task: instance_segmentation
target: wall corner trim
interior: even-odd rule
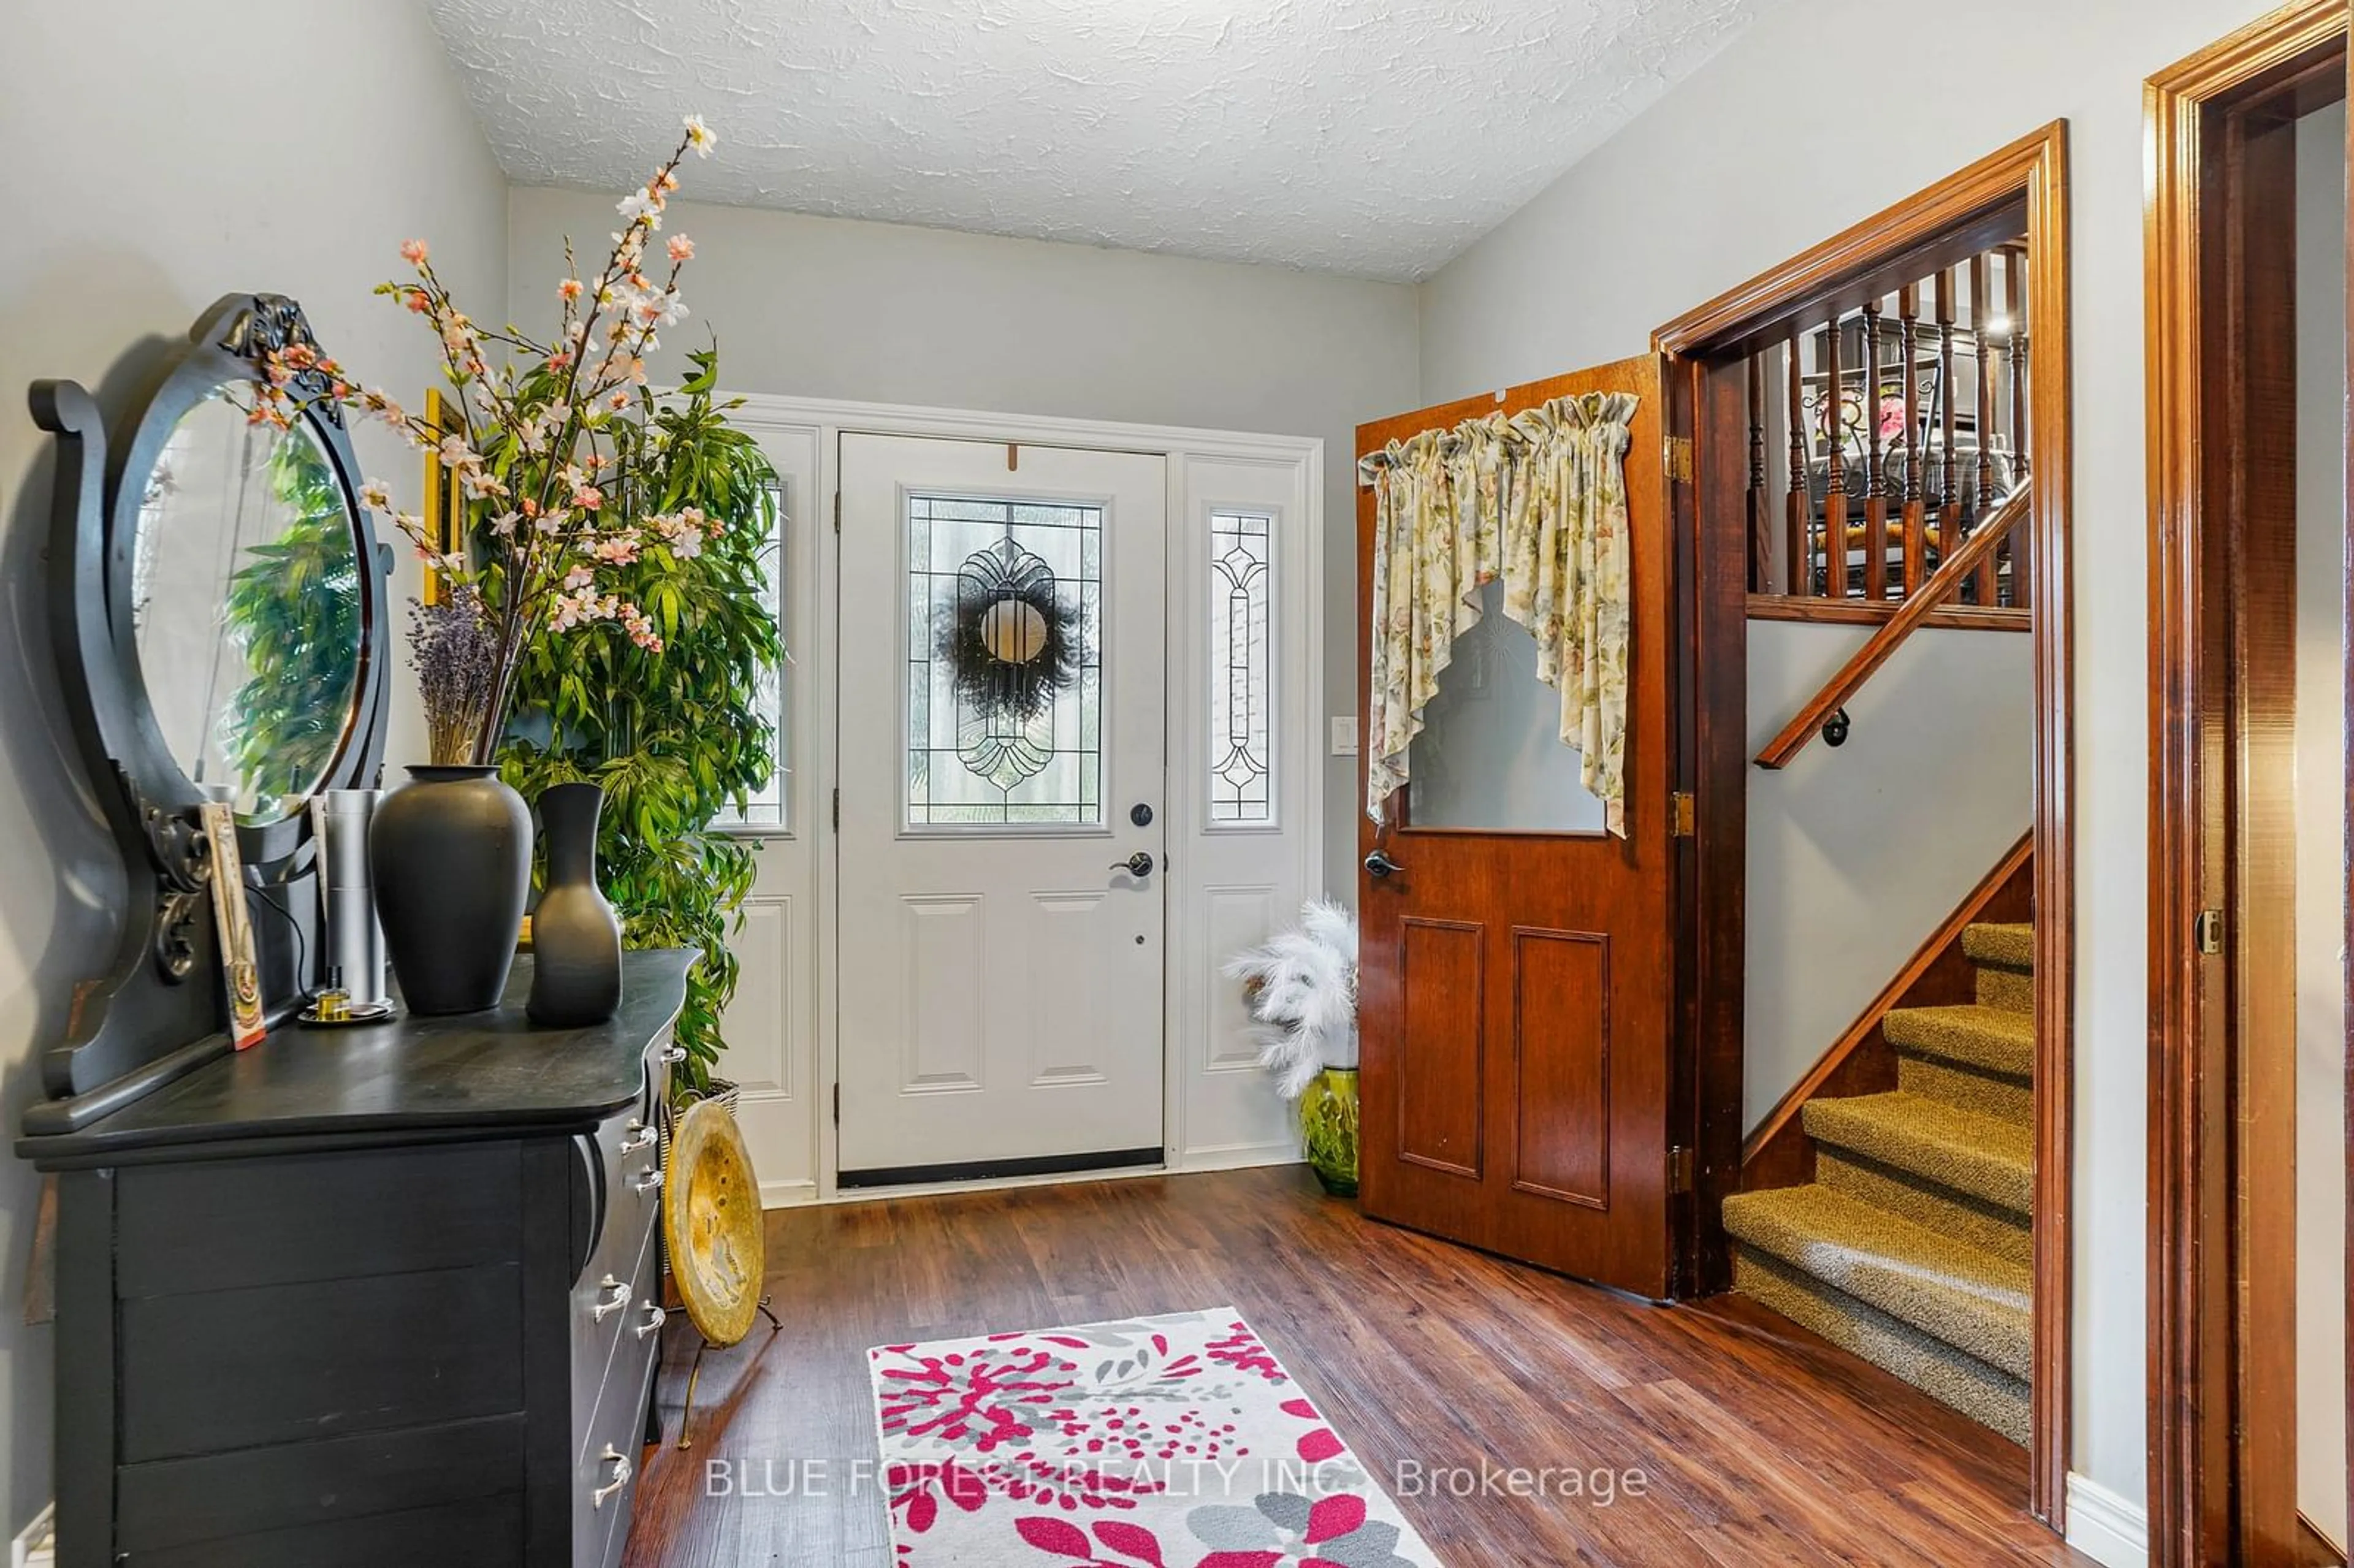
[[[2147,1512],[2144,1507],[2073,1470],[2067,1476],[2067,1544],[2110,1568],[2148,1568]]]

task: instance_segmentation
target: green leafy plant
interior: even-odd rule
[[[543,630],[526,640],[514,673],[514,719],[497,753],[503,778],[528,800],[557,782],[594,781],[607,793],[598,847],[602,887],[620,916],[629,947],[700,948],[676,1031],[684,1089],[704,1094],[722,1048],[721,1017],[740,973],[728,942],[755,872],[756,846],[713,825],[770,776],[775,738],[762,688],[785,657],[765,586],[763,554],[776,520],[777,476],[756,443],[726,418],[736,404],[716,402],[716,350],[691,354],[695,375],[670,397],[642,393],[645,408],[615,466],[628,490],[618,498],[623,515],[701,514],[701,547],[689,556],[652,542],[639,559],[608,567],[599,577],[641,609],[660,636],[657,649],[614,629],[586,637]]]

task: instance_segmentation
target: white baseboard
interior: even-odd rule
[[[763,1210],[808,1205],[818,1201],[817,1184],[812,1181],[801,1180],[762,1181],[759,1185]]]
[[[1298,1164],[1304,1159],[1295,1142],[1214,1146],[1187,1151],[1181,1160],[1162,1166],[948,1181],[879,1188],[842,1190],[826,1198],[814,1181],[804,1180],[763,1181],[759,1185],[763,1210],[775,1210],[825,1202],[841,1204],[913,1197],[932,1196]]]
[[[54,1503],[43,1508],[40,1511],[11,1542],[11,1568],[54,1568]]]
[[[2145,1507],[2073,1471],[2067,1477],[2066,1543],[2110,1568],[2148,1568],[2147,1516]]]
[[[1209,1146],[1186,1150],[1171,1168],[1172,1173],[1194,1173],[1301,1163],[1303,1157],[1296,1140],[1288,1139],[1278,1142]]]

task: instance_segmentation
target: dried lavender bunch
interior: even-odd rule
[[[430,763],[439,766],[475,763],[475,744],[499,689],[500,639],[479,592],[468,584],[449,584],[438,601],[430,605],[411,601],[408,640],[411,666],[418,676],[428,730]]]

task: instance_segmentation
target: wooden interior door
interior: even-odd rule
[[[1397,870],[1361,872],[1363,1076],[1362,1205],[1373,1217],[1659,1299],[1670,1294],[1671,1277],[1670,1106],[1674,1086],[1673,945],[1671,571],[1659,360],[1646,356],[1587,371],[1359,428],[1359,452],[1500,409],[1511,413],[1564,395],[1628,391],[1640,398],[1625,466],[1631,526],[1632,608],[1624,839],[1593,832],[1416,826],[1406,790],[1391,802],[1397,825],[1381,838],[1360,811],[1361,857],[1380,849]],[[1360,628],[1370,624],[1373,495],[1360,490]],[[1360,712],[1369,712],[1364,638],[1360,630]]]

